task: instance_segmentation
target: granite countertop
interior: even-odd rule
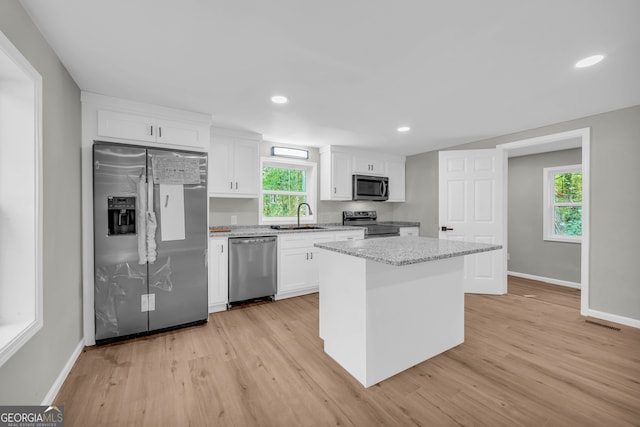
[[[324,249],[395,266],[401,266],[472,254],[476,253],[501,249],[500,245],[465,242],[423,237],[409,236],[405,237],[393,237],[362,240],[355,240],[338,242],[316,243],[315,246]]]
[[[212,229],[217,229],[230,230],[228,231],[210,231],[209,236],[212,237],[234,237],[257,236],[277,235],[281,234],[322,232],[345,231],[364,229],[363,227],[348,226],[344,226],[337,224],[308,224],[311,226],[323,227],[319,229],[299,229],[295,230],[277,229],[273,229],[268,226],[240,226],[212,227]]]

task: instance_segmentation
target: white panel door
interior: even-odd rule
[[[504,182],[506,161],[502,150],[489,149],[481,150],[439,151],[439,216],[440,226],[439,237],[443,239],[498,244],[504,245],[504,222],[506,218],[504,210]],[[465,256],[464,289],[466,293],[493,294],[503,294],[507,292],[506,262],[503,249],[500,250]]]

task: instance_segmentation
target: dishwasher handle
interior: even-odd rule
[[[230,239],[230,243],[233,244],[247,244],[264,243],[268,243],[276,241],[276,237],[273,237],[269,236],[269,237],[247,238],[236,238]]]

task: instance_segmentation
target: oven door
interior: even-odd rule
[[[371,176],[361,175],[353,175],[353,200],[382,201],[388,200],[388,177]]]

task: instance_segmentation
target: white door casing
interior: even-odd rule
[[[439,151],[439,238],[444,239],[496,244],[504,245],[506,215],[505,210],[505,179],[506,159],[503,150],[497,149],[478,150]],[[505,294],[507,290],[507,279],[505,249],[465,256],[464,293],[489,294]]]

